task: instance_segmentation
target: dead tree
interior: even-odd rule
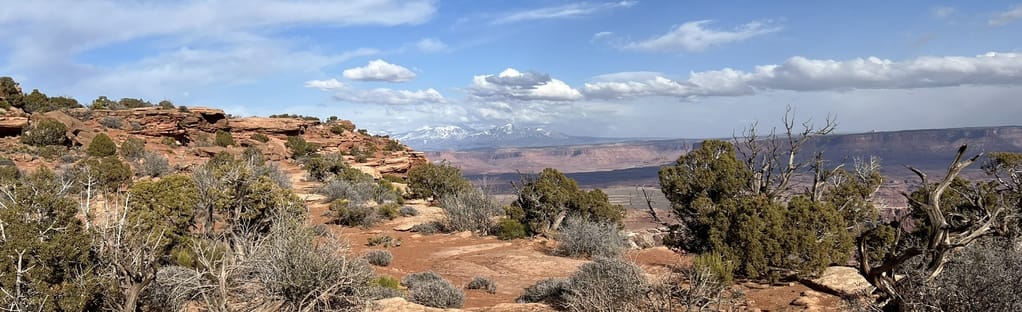
[[[755,195],[761,194],[773,199],[781,197],[789,190],[791,179],[796,172],[806,166],[809,162],[797,160],[798,156],[805,144],[815,137],[829,134],[834,130],[837,124],[831,117],[826,118],[824,126],[817,128],[809,119],[800,124],[801,129],[797,129],[792,108],[789,105],[783,118],[783,134],[778,134],[774,128],[764,137],[757,132],[758,123],[754,123],[744,130],[741,137],[733,135],[736,150],[753,174],[749,182],[749,189]]]
[[[964,144],[958,150],[943,179],[934,184],[930,184],[925,173],[915,168],[909,167],[921,180],[925,198],[921,201],[913,198],[906,193],[901,193],[925,213],[928,226],[925,238],[925,245],[911,247],[901,251],[893,250],[887,254],[881,262],[873,264],[869,256],[868,243],[866,238],[875,228],[861,235],[858,242],[858,250],[861,257],[859,268],[861,274],[874,286],[882,292],[888,302],[897,306],[901,305],[901,297],[895,287],[895,273],[899,267],[917,256],[923,256],[925,261],[924,271],[927,280],[931,280],[941,273],[951,253],[958,249],[965,247],[982,237],[993,234],[1005,207],[999,203],[991,205],[976,197],[971,201],[981,209],[979,216],[971,220],[967,226],[953,227],[947,222],[952,213],[949,207],[941,207],[941,199],[956,177],[967,167],[975,162],[983,154],[979,154],[967,159],[962,159],[967,148]],[[901,233],[899,228],[895,241],[899,240]]]

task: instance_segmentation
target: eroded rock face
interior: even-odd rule
[[[29,118],[20,116],[12,117],[8,117],[0,117],[0,137],[15,136],[20,135],[23,127],[29,123]]]
[[[276,118],[254,117],[248,117],[244,118],[230,119],[229,124],[232,132],[241,133],[260,133],[268,136],[275,135],[291,136],[303,134],[308,127],[318,125],[320,122],[294,118]]]

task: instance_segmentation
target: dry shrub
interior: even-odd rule
[[[366,253],[364,257],[370,264],[377,266],[388,266],[392,261],[393,257],[391,252],[387,250],[374,250]]]
[[[445,214],[443,222],[445,230],[457,232],[466,231],[470,231],[484,234],[488,234],[494,229],[494,223],[493,218],[503,214],[503,209],[488,196],[478,191],[473,190],[455,193],[441,198],[438,205],[444,210]]]
[[[557,254],[570,257],[615,257],[619,255],[625,247],[626,239],[619,231],[616,224],[590,221],[578,218],[572,218],[562,228],[558,237],[559,241],[555,251]]]
[[[464,302],[464,292],[433,272],[425,272],[408,275],[402,282],[408,289],[408,295],[411,302],[417,303],[425,306],[439,308],[461,308]]]
[[[476,276],[466,285],[466,289],[479,290],[484,290],[491,294],[496,293],[497,287],[496,283],[488,278],[484,277]]]

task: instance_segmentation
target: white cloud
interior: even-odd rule
[[[380,59],[376,59],[369,62],[366,66],[347,69],[343,71],[343,76],[348,79],[364,81],[406,82],[414,79],[417,75],[410,70],[402,66],[389,63]]]
[[[334,96],[337,100],[345,102],[369,104],[390,105],[408,105],[445,103],[446,99],[436,90],[431,88],[424,90],[418,90],[414,91],[406,90],[398,90],[386,88],[379,88],[368,90],[362,90],[346,88],[339,90]]]
[[[328,80],[312,80],[305,82],[305,87],[310,88],[316,88],[324,91],[328,91],[337,89],[341,89],[347,87],[347,86],[336,79],[332,78]]]
[[[509,13],[494,20],[492,24],[504,24],[536,20],[573,18],[585,16],[617,8],[626,8],[635,5],[637,1],[621,1],[617,2],[595,3],[578,2],[557,6],[534,9]]]
[[[642,41],[625,43],[619,47],[624,49],[641,51],[662,52],[679,52],[683,51],[696,52],[703,51],[710,47],[743,41],[758,36],[779,31],[783,28],[769,21],[754,21],[735,28],[731,31],[704,28],[712,21],[706,20],[688,22],[676,27],[667,33],[657,37]]]
[[[956,11],[955,7],[943,6],[938,6],[931,8],[930,12],[933,17],[939,19],[943,19],[953,15]]]
[[[250,80],[261,78],[251,75],[271,75],[297,71],[317,71],[323,66],[334,65],[342,59],[336,52],[300,48],[290,39],[271,30],[299,26],[342,27],[356,25],[397,25],[420,24],[429,20],[437,10],[431,0],[366,0],[329,2],[310,0],[236,0],[214,1],[195,0],[169,1],[56,0],[52,1],[17,1],[4,3],[0,15],[0,47],[6,52],[0,68],[34,83],[78,90],[90,86],[83,94],[101,94],[119,86],[106,86],[95,81],[120,82],[141,90],[161,91],[162,97],[185,88],[205,84],[232,84],[238,80]],[[89,63],[92,58],[79,56],[91,52],[119,57]],[[133,48],[123,55],[115,47],[122,44]],[[206,62],[196,58],[208,55],[217,61]],[[302,65],[297,68],[282,66],[295,64]],[[252,59],[258,55],[267,57],[259,60]],[[361,55],[372,54],[363,49]],[[311,60],[295,59],[310,56]],[[167,81],[174,85],[160,85]]]
[[[416,46],[420,51],[430,53],[437,52],[441,52],[447,50],[448,48],[447,44],[439,40],[432,38],[426,38],[419,41]]]
[[[478,75],[473,77],[473,85],[467,89],[472,96],[480,99],[513,100],[528,101],[532,100],[555,101],[569,101],[581,99],[582,95],[579,91],[572,88],[561,80],[553,79],[548,75],[534,72],[519,72],[511,67],[496,75]]]
[[[143,58],[139,60],[108,68],[90,67],[89,72],[77,81],[70,82],[66,90],[90,96],[101,94],[153,98],[161,98],[171,94],[179,94],[186,93],[195,88],[211,85],[235,85],[257,82],[260,78],[290,71],[308,72],[353,58],[377,52],[371,49],[358,49],[333,55],[293,50],[284,43],[272,40],[259,40],[238,44],[230,48],[218,49],[183,48]]]
[[[992,26],[1000,26],[1008,24],[1022,18],[1022,5],[1016,5],[1015,7],[1009,10],[996,14],[995,16],[988,20],[988,24]]]
[[[815,91],[868,89],[908,89],[976,85],[1022,85],[1022,54],[992,52],[974,57],[947,56],[943,57],[923,57],[899,62],[873,57],[841,61],[808,59],[803,57],[792,57],[782,64],[757,66],[752,72],[746,72],[727,68],[719,70],[690,73],[689,78],[685,80],[670,79],[659,73],[620,73],[596,77],[593,82],[586,83],[582,89],[584,94],[590,98],[614,99],[650,96],[692,97],[699,96],[737,96],[772,90]]]

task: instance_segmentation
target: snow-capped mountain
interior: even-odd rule
[[[510,123],[486,129],[475,129],[468,126],[450,125],[431,127],[424,127],[413,131],[390,135],[392,137],[417,150],[428,151],[451,150],[461,150],[503,147],[530,147],[605,142],[609,139],[569,136],[562,133],[545,129],[541,127],[526,127]]]

